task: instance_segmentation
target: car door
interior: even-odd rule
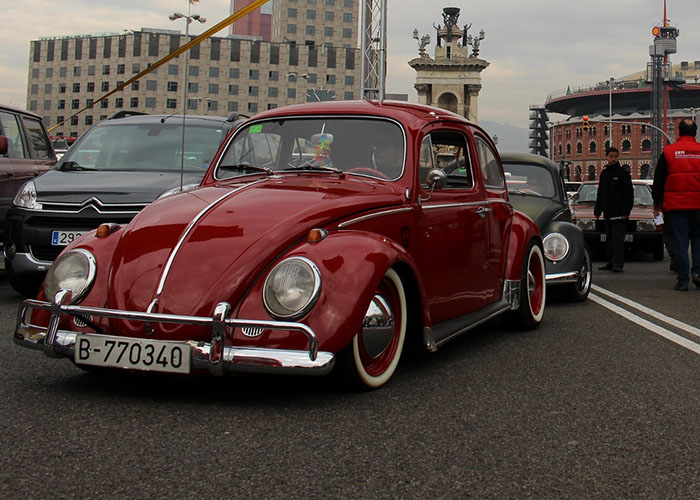
[[[418,172],[420,204],[418,219],[418,233],[421,239],[420,248],[414,249],[414,255],[422,271],[432,322],[438,323],[482,308],[491,300],[488,281],[488,227],[481,212],[484,207],[483,192],[476,181],[473,162],[466,131],[462,127],[430,129],[422,139]],[[426,184],[427,172],[434,168],[439,168],[447,174],[447,183],[445,187],[431,191]]]
[[[3,220],[13,198],[21,185],[15,176],[14,169],[15,164],[27,161],[27,152],[21,128],[21,124],[17,115],[6,111],[0,111],[0,135],[6,137],[8,145],[6,153],[0,156],[0,216]]]
[[[478,174],[482,177],[481,184],[485,209],[482,213],[486,229],[487,246],[484,264],[484,271],[485,295],[488,302],[499,300],[502,295],[506,264],[508,239],[513,213],[513,209],[508,200],[508,196],[502,164],[500,158],[490,140],[481,131],[474,129],[473,137],[476,145],[471,150],[477,155],[473,160],[479,164]]]

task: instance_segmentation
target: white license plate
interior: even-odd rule
[[[633,234],[625,234],[624,237],[624,242],[628,243],[633,242]],[[600,235],[600,241],[602,242],[606,242],[606,234],[604,233]]]
[[[52,232],[51,244],[55,246],[65,246],[69,244],[87,231],[59,231],[57,230]]]
[[[75,344],[74,361],[78,364],[139,370],[178,373],[190,373],[190,345],[184,342],[153,340],[90,334],[77,334]]]

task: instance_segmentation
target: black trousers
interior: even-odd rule
[[[624,241],[626,220],[620,219],[614,219],[616,220],[605,219],[606,237],[606,246],[608,262],[612,265],[622,267],[624,266]]]

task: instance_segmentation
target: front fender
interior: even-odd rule
[[[585,260],[585,253],[586,249],[583,232],[579,227],[574,224],[564,221],[553,221],[545,228],[543,238],[548,234],[556,232],[561,234],[568,240],[570,248],[569,252],[565,259],[557,263],[546,260],[546,273],[551,274],[580,270]]]
[[[290,257],[304,257],[315,263],[321,273],[321,288],[319,297],[314,307],[306,316],[296,319],[312,328],[317,333],[319,349],[336,353],[349,344],[361,325],[369,303],[386,270],[397,265],[403,269],[402,273],[411,273],[416,281],[418,290],[422,290],[415,264],[405,249],[395,242],[377,234],[359,231],[335,231],[318,243],[301,243],[276,260],[256,281],[241,303],[236,314],[239,318],[268,320],[272,317],[265,308],[262,297],[265,279],[274,266]],[[297,334],[267,331],[258,337],[246,337],[241,329],[236,329],[234,336],[236,344],[275,348],[304,349],[306,340]]]
[[[528,244],[532,239],[536,240],[538,245],[542,246],[542,238],[539,230],[531,218],[522,212],[514,211],[508,247],[508,256],[505,275],[506,279],[518,281],[521,279],[523,263]]]

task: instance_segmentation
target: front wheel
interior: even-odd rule
[[[583,302],[588,296],[591,288],[592,280],[592,263],[590,254],[588,249],[584,249],[584,261],[579,271],[579,277],[576,282],[567,285],[567,298],[573,302]]]
[[[353,339],[351,344],[341,353],[343,367],[350,380],[355,387],[362,390],[372,390],[380,387],[388,381],[396,370],[403,348],[407,326],[407,312],[405,292],[400,276],[392,269],[388,269],[372,296],[359,331]]]
[[[510,312],[507,317],[508,323],[518,328],[528,330],[537,328],[542,320],[544,314],[546,298],[546,288],[545,265],[541,247],[533,240],[529,244],[523,264],[520,283],[520,301],[518,309]]]

